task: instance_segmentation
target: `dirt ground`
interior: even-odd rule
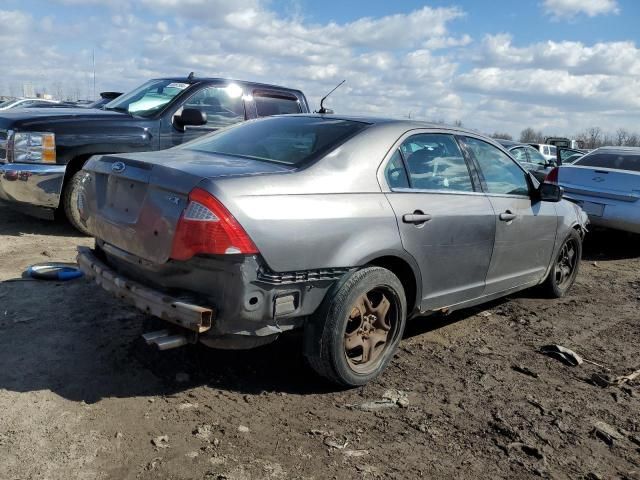
[[[489,305],[485,308],[411,321],[397,356],[380,380],[361,389],[339,390],[317,378],[303,363],[298,337],[284,338],[267,347],[247,352],[225,352],[196,347],[156,353],[139,340],[145,318],[82,279],[66,283],[36,281],[20,278],[28,265],[46,260],[73,261],[77,244],[90,245],[91,239],[77,237],[69,226],[32,219],[0,206],[0,479],[198,479],[503,478],[640,479],[640,380],[602,388],[591,381],[592,374],[626,375],[640,368],[640,243],[637,238],[607,232],[588,236],[581,273],[569,297],[547,301],[532,290]],[[569,347],[591,362],[573,368],[537,352],[540,346],[554,343]]]

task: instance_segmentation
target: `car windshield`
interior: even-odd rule
[[[593,167],[608,168],[640,172],[640,153],[635,154],[629,153],[615,153],[597,153],[585,155],[574,163],[575,165]]]
[[[320,157],[336,148],[345,141],[368,126],[366,123],[325,117],[314,117],[284,116],[282,117],[273,117],[241,124],[194,141],[177,148],[242,157],[290,165],[299,165]]]
[[[15,100],[8,100],[1,103],[0,104],[0,108],[4,108],[9,106],[15,102]]]
[[[108,103],[105,107],[106,110],[112,110],[119,111],[142,117],[149,117],[153,115],[163,108],[184,90],[188,89],[191,85],[187,83],[164,79],[166,80],[153,80],[146,83],[134,90]]]

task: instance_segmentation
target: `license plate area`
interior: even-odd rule
[[[147,184],[126,178],[110,176],[108,180],[107,196],[106,201],[106,209],[109,213],[108,217],[127,223],[134,223],[137,219],[145,199],[147,188]]]
[[[592,202],[583,201],[579,203],[581,207],[588,215],[593,216],[602,217],[604,213],[605,204],[596,203]]]

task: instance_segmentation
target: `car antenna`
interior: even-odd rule
[[[324,114],[333,113],[333,111],[329,109],[326,109],[323,104],[326,99],[336,90],[346,82],[346,80],[343,80],[325,96],[321,99],[320,105],[320,109],[316,112],[314,113]]]
[[[194,72],[190,72],[187,78],[187,79],[189,82],[193,81],[195,75]]]

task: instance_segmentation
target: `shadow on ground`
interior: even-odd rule
[[[0,204],[0,235],[15,236],[19,236],[27,234],[66,237],[77,237],[82,235],[64,219],[58,219],[53,221],[35,218],[14,210],[10,207],[6,205]]]
[[[583,250],[583,260],[590,261],[595,261],[618,260],[636,258],[640,257],[640,235],[624,232],[605,229],[590,231],[585,238]]]

